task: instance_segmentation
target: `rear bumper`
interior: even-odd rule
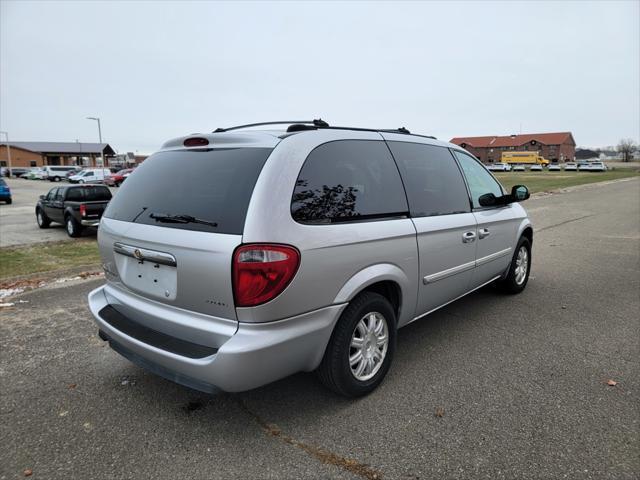
[[[311,371],[319,365],[335,324],[346,304],[332,306],[286,319],[267,323],[251,323],[233,322],[236,327],[230,328],[231,321],[208,317],[175,309],[164,319],[160,310],[170,308],[153,302],[138,311],[140,300],[132,299],[131,305],[118,304],[123,299],[111,296],[109,286],[105,285],[89,293],[89,306],[101,333],[101,337],[109,342],[113,349],[134,363],[161,376],[194,389],[210,392],[218,389],[231,392],[245,391],[274,381],[300,371]],[[157,316],[156,328],[162,328],[164,334],[172,333],[182,343],[192,341],[214,347],[215,353],[202,358],[190,358],[147,343],[116,328],[100,312],[110,306],[125,312],[131,320],[149,325],[149,315]],[[198,328],[200,333],[194,337],[193,328]]]
[[[82,226],[91,227],[96,227],[99,225],[100,221],[100,219],[96,219],[86,220],[84,219],[80,222]]]

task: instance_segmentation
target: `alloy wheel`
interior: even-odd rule
[[[358,381],[365,381],[371,379],[380,369],[387,354],[389,339],[388,325],[385,317],[380,312],[370,312],[360,319],[356,325],[352,334],[349,352],[349,363],[352,374]]]

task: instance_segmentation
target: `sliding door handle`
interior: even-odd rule
[[[469,243],[474,242],[476,238],[476,234],[475,231],[468,231],[463,234],[462,239],[463,243]]]

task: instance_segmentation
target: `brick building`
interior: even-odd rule
[[[560,132],[556,133],[526,134],[503,136],[459,137],[453,138],[450,142],[460,146],[473,154],[483,162],[488,163],[500,162],[502,151],[537,151],[540,155],[554,163],[561,163],[575,160],[575,150],[576,144],[571,132]]]
[[[54,142],[13,142],[9,142],[11,155],[12,167],[40,167],[48,165],[74,165],[91,167],[97,165],[102,153],[105,159],[105,164],[116,154],[108,143]],[[8,155],[6,143],[0,143],[0,166],[8,168]]]

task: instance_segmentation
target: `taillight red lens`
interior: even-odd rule
[[[81,216],[86,216],[86,205],[81,204],[79,208]]]
[[[237,307],[249,307],[268,302],[278,296],[288,285],[297,271],[300,261],[300,255],[297,249],[286,245],[264,244],[248,244],[236,249],[233,260],[233,281],[235,302]]]

